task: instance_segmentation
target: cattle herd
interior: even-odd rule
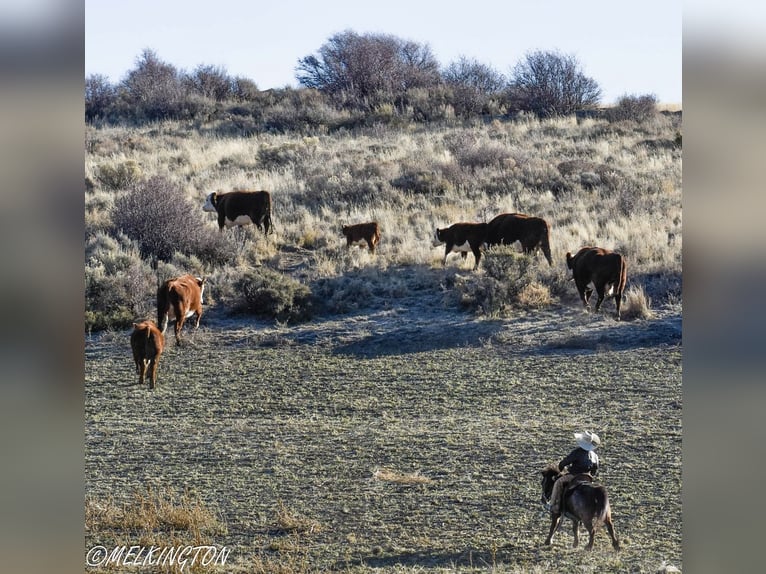
[[[181,331],[187,318],[195,317],[195,329],[199,326],[202,310],[205,279],[188,274],[165,281],[157,290],[157,324],[150,320],[134,324],[134,330],[131,335],[131,345],[139,379],[142,385],[148,372],[151,389],[155,386],[158,361],[164,348],[164,335],[170,319],[175,319],[174,331],[177,344],[181,339]],[[458,252],[465,259],[469,250],[474,256],[474,270],[479,266],[482,248],[498,245],[511,245],[519,240],[524,254],[533,254],[541,250],[549,265],[553,265],[549,240],[550,226],[543,218],[515,213],[501,213],[487,223],[461,222],[442,229],[436,228],[434,246],[445,244],[444,265],[450,252]],[[620,320],[621,302],[627,278],[625,258],[621,254],[599,247],[582,247],[576,254],[566,253],[567,268],[572,271],[575,284],[584,307],[588,309],[592,289],[587,286],[593,283],[598,296],[595,309],[599,311],[605,297],[613,295],[616,307],[616,320]],[[216,212],[219,229],[253,224],[268,235],[273,229],[271,214],[271,194],[267,191],[236,191],[223,194],[209,193],[202,208],[205,212]],[[367,247],[373,255],[381,237],[379,225],[375,221],[343,226],[342,231],[348,248],[354,245]]]

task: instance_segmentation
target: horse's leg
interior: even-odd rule
[[[579,543],[579,535],[578,533],[580,522],[579,520],[573,519],[573,536],[574,540],[573,544],[573,548],[577,547]]]
[[[548,537],[545,541],[545,545],[551,545],[552,538],[557,526],[561,519],[561,514],[555,514],[557,515],[551,514],[551,525]]]
[[[605,520],[605,525],[612,541],[613,548],[616,550],[620,550],[620,546],[611,518],[611,516],[607,516]]]

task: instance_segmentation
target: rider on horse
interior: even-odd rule
[[[594,450],[600,445],[600,438],[594,433],[586,431],[573,433],[578,446],[558,464],[559,472],[568,467],[568,473],[564,474],[554,482],[550,501],[551,505],[550,512],[555,515],[560,514],[563,507],[563,495],[569,485],[573,486],[582,482],[591,482],[598,471],[598,457]]]

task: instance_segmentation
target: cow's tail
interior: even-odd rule
[[[541,240],[541,248],[550,266],[552,266],[552,259],[550,245],[549,240],[550,230],[549,226],[546,221],[545,226]]]
[[[627,278],[627,264],[624,256],[620,256],[620,275],[617,293],[621,296],[626,286]]]
[[[168,320],[169,301],[168,294],[169,290],[162,285],[159,285],[157,292],[157,325],[160,331],[164,334],[167,328]],[[160,283],[158,275],[158,284]]]

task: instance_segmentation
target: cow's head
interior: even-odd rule
[[[442,244],[446,242],[446,232],[448,228],[440,229],[436,228],[434,239],[433,246],[437,246]]]
[[[218,200],[216,192],[213,192],[208,195],[204,204],[202,208],[204,212],[217,212],[217,206]]]
[[[569,269],[573,269],[573,259],[574,259],[571,253],[572,252],[567,252],[566,255],[566,260],[567,266]]]
[[[346,236],[348,235],[349,230],[348,226],[343,225],[341,230],[343,235]]]

